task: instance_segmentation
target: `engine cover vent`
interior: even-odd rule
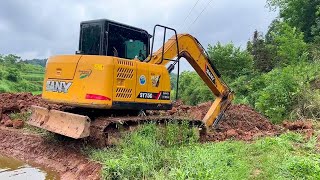
[[[131,99],[132,95],[132,89],[124,88],[117,88],[116,91],[116,97],[118,98]]]

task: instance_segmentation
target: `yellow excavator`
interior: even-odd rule
[[[191,65],[216,97],[210,109],[201,121],[206,127],[217,124],[230,104],[233,98],[233,93],[222,79],[220,74],[210,60],[206,52],[197,39],[188,34],[177,34],[176,30],[162,25],[155,25],[152,36],[145,30],[105,19],[99,20],[85,21],[80,23],[80,32],[79,49],[75,55],[61,55],[50,57],[47,62],[42,98],[48,102],[76,107],[74,111],[59,111],[36,106],[32,106],[32,115],[28,124],[59,134],[76,139],[84,138],[99,134],[107,137],[111,126],[116,123],[121,124],[136,122],[147,119],[153,119],[141,115],[147,110],[172,110],[170,78],[170,74],[178,65],[178,77],[180,58],[185,58]],[[155,35],[158,29],[164,30],[162,48],[153,53]],[[168,31],[175,33],[172,37],[165,42]],[[120,112],[126,117],[119,117],[113,116],[114,112]],[[138,116],[127,116],[131,112],[140,112]],[[106,118],[109,112],[110,117]]]

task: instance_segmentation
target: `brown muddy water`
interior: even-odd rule
[[[48,169],[41,167],[36,166],[32,166],[21,161],[11,158],[3,156],[0,155],[0,180],[59,180],[59,177],[57,173]]]

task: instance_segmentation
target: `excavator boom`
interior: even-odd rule
[[[204,49],[201,45],[198,40],[189,34],[180,34],[171,37],[165,44],[164,47],[162,47],[151,56],[151,58],[146,60],[147,62],[164,66],[171,62],[169,60],[178,57],[178,61],[182,57],[186,59],[195,70],[216,97],[216,98],[211,107],[203,119],[203,123],[208,127],[214,124],[217,124],[222,117],[225,111],[231,103],[233,99],[233,93],[227,85],[223,81],[220,74],[210,60]]]

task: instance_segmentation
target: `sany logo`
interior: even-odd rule
[[[46,83],[46,91],[57,92],[62,93],[60,92],[67,93],[72,84],[71,82],[67,82],[69,83],[62,81],[54,81],[48,80]]]
[[[209,69],[207,65],[206,66],[206,73],[211,81],[215,84],[215,78],[213,74],[210,69]]]

